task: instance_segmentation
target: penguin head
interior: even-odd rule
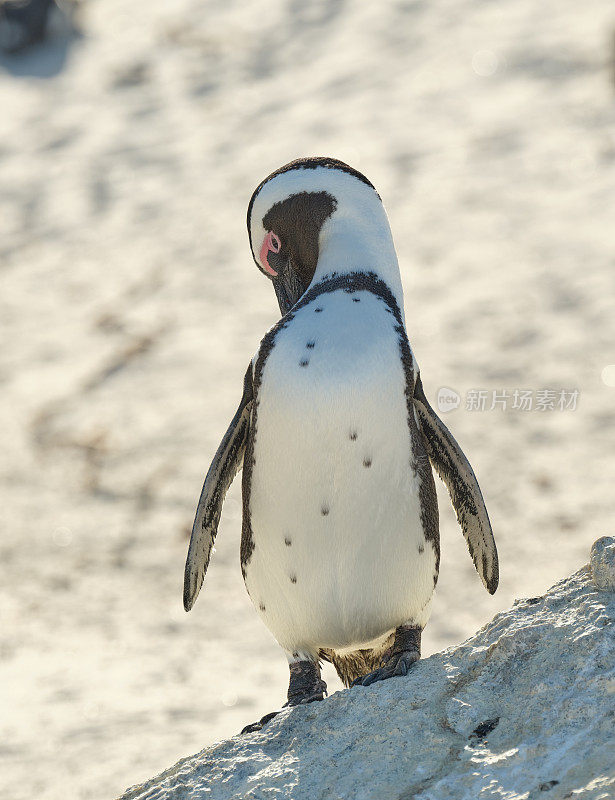
[[[262,181],[253,194],[248,207],[247,224],[253,258],[260,271],[272,280],[281,313],[285,315],[312,283],[326,275],[327,271],[339,273],[364,269],[374,270],[374,261],[386,262],[392,256],[398,273],[397,263],[387,218],[379,196],[370,181],[362,174],[343,162],[332,158],[315,157],[296,160],[278,169]]]

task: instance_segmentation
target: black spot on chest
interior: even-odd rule
[[[263,377],[264,366],[276,340],[278,333],[289,325],[299,311],[325,295],[343,289],[368,292],[384,303],[387,312],[392,315],[394,328],[398,336],[400,356],[406,377],[406,396],[408,420],[411,436],[410,468],[415,470],[419,479],[419,495],[422,525],[426,540],[431,542],[436,554],[435,577],[436,580],[439,564],[439,531],[437,502],[432,471],[414,415],[413,399],[415,378],[412,355],[403,324],[400,310],[392,290],[373,272],[352,272],[328,278],[311,287],[296,304],[263,338],[254,367],[254,402],[248,442],[244,461],[243,490],[242,567],[244,571],[254,549],[250,518],[250,495],[252,464],[255,442],[258,435],[258,396]],[[349,439],[356,442],[358,436],[357,431],[350,428]],[[327,516],[329,512],[328,506],[322,505],[321,516]],[[321,313],[324,307],[320,305],[313,309],[315,313]],[[371,466],[371,457],[367,457],[364,462],[366,467]],[[313,342],[309,340],[306,346]]]

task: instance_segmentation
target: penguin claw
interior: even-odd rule
[[[282,709],[308,704],[317,701],[322,701],[327,693],[326,686],[323,681],[319,681],[319,683],[315,688],[314,692],[309,694],[295,697],[284,704],[281,709],[269,713],[265,715],[258,721],[245,726],[241,731],[239,735],[260,731],[270,721],[279,714]]]
[[[309,687],[302,686],[296,691],[289,691],[289,698],[282,708],[307,704],[316,701],[322,701],[327,694],[326,682],[319,678]]]
[[[420,653],[414,650],[412,651],[406,651],[392,658],[383,666],[363,676],[358,677],[351,683],[351,687],[358,686],[369,686],[377,682],[393,677],[407,675],[410,667],[420,659]]]
[[[280,713],[280,709],[269,713],[265,715],[258,721],[245,726],[241,731],[240,735],[259,731],[272,719]]]
[[[283,706],[283,708],[290,707],[295,707],[295,706],[308,704],[312,702],[318,701],[322,701],[327,693],[325,689],[324,693],[320,691],[316,693],[299,698],[287,701]]]

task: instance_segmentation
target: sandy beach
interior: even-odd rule
[[[190,528],[204,474],[241,396],[243,373],[263,334],[279,318],[274,293],[252,262],[245,227],[246,206],[254,188],[271,170],[300,155],[333,155],[363,171],[377,187],[389,214],[403,277],[408,332],[431,403],[445,386],[459,396],[459,406],[443,415],[476,470],[493,524],[501,561],[500,589],[489,597],[475,572],[443,486],[438,480],[443,557],[431,621],[424,634],[424,655],[460,642],[519,597],[537,595],[585,562],[591,542],[614,531],[615,390],[615,161],[614,7],[610,0],[544,0],[362,2],[358,0],[222,2],[90,0],[84,5],[79,38],[56,38],[18,56],[0,56],[0,521],[0,799],[7,800],[108,799],[280,705],[285,696],[288,670],[283,653],[258,619],[243,586],[239,564],[240,481],[230,488],[204,590],[189,616],[182,609],[183,570]],[[323,671],[331,692],[342,686],[329,666]]]

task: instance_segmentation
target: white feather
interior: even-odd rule
[[[424,539],[420,518],[419,487],[412,466],[403,369],[394,317],[373,293],[362,291],[351,294],[340,290],[322,295],[296,312],[288,326],[280,331],[266,360],[259,389],[250,508],[255,548],[247,568],[246,586],[264,622],[284,649],[315,654],[320,647],[341,650],[367,646],[410,619],[423,627],[429,615],[435,565],[434,550]]]

